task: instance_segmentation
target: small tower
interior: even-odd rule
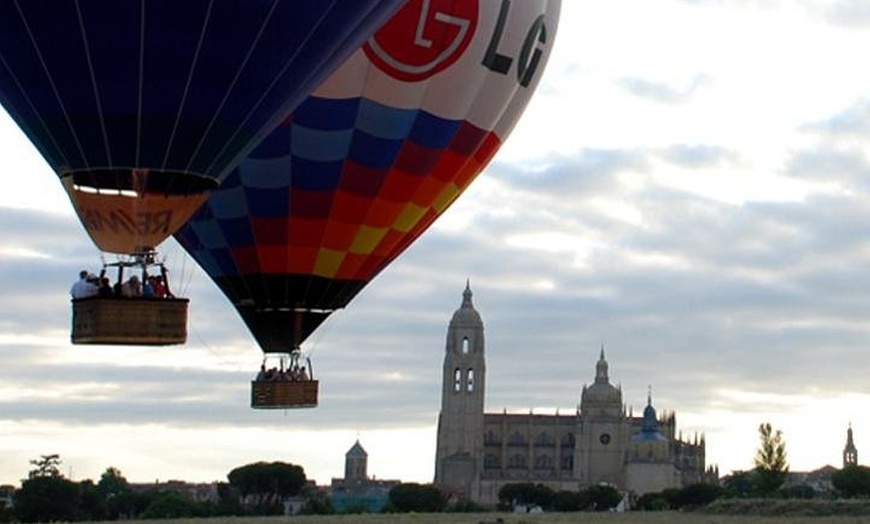
[[[461,492],[473,499],[482,466],[484,421],[484,403],[485,369],[483,323],[472,302],[472,292],[467,281],[460,306],[454,313],[447,330],[442,386],[442,402],[438,422],[435,474],[434,483],[453,492]]]
[[[681,486],[680,472],[675,465],[673,454],[674,447],[670,441],[660,430],[658,417],[652,402],[652,393],[650,388],[641,423],[641,430],[631,438],[630,460],[626,466],[626,487],[630,491],[641,495],[666,489],[675,489]],[[665,415],[665,421],[671,420],[669,416]]]
[[[857,450],[854,444],[853,437],[853,432],[850,423],[847,432],[847,440],[843,452],[843,467],[858,464],[858,457]]]
[[[363,481],[367,480],[367,453],[357,440],[353,446],[348,451],[345,456],[345,481]]]

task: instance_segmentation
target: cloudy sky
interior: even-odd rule
[[[100,261],[54,175],[4,112],[0,112],[0,425],[0,482],[17,484],[38,456],[57,452],[72,479],[97,478],[108,467],[118,467],[129,480],[224,480],[230,469],[260,459],[298,463],[321,484],[343,475],[344,454],[358,437],[369,453],[369,475],[425,482],[432,480],[446,326],[468,278],[486,325],[488,411],[572,412],[604,343],[613,381],[622,385],[625,403],[639,412],[651,387],[657,409],[676,412],[678,427],[686,437],[706,435],[708,464],[718,464],[722,473],[751,468],[759,423],[770,422],[784,433],[793,471],[840,464],[846,429],[851,422],[860,456],[870,452],[870,387],[866,381],[870,335],[870,75],[865,62],[870,43],[870,10],[863,0],[611,0],[604,2],[565,1],[553,56],[538,91],[518,127],[487,170],[429,232],[315,334],[308,345],[321,386],[322,406],[313,411],[254,411],[248,407],[249,383],[262,355],[241,321],[212,283],[172,240],[161,248],[173,270],[175,287],[191,297],[190,340],[185,346],[165,348],[73,346],[69,343],[69,288],[81,267],[99,268]]]

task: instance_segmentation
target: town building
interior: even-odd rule
[[[156,479],[154,482],[138,483],[130,483],[129,486],[131,490],[138,493],[161,492],[168,492],[175,493],[195,502],[218,502],[220,498],[219,493],[219,482],[201,483],[196,483],[179,480],[171,480],[162,482]]]
[[[397,480],[378,480],[368,477],[367,470],[367,453],[357,440],[345,455],[345,478],[332,478],[329,494],[334,510],[338,513],[359,512],[380,513],[389,501],[389,491],[401,482]]]
[[[676,435],[676,416],[672,412],[658,416],[649,394],[642,417],[626,411],[621,388],[611,384],[603,345],[596,365],[594,381],[583,387],[578,409],[573,414],[518,414],[485,412],[486,365],[483,321],[472,303],[472,290],[466,285],[460,306],[453,315],[448,327],[443,372],[441,408],[438,421],[434,483],[453,496],[464,497],[486,506],[494,506],[498,500],[498,492],[505,484],[523,482],[541,483],[554,490],[579,491],[589,486],[604,483],[626,493],[636,495],[703,482],[718,482],[718,469],[705,466],[705,439],[697,435],[689,442]]]

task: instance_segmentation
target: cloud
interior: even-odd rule
[[[827,119],[819,122],[809,123],[802,127],[807,132],[830,135],[837,138],[850,137],[854,137],[867,138],[870,134],[870,123],[868,123],[868,117],[870,117],[870,100],[866,99],[862,99],[857,101],[852,105],[833,115]]]
[[[836,25],[854,29],[862,29],[870,25],[870,6],[860,0],[833,0],[822,5],[812,2],[804,2],[812,13],[818,13],[831,23]]]
[[[703,87],[711,82],[711,78],[703,73],[694,77],[687,86],[678,86],[637,77],[625,77],[618,80],[618,85],[627,92],[635,96],[664,104],[681,104],[689,102]]]

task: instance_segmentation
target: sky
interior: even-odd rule
[[[259,460],[299,463],[320,485],[343,475],[344,454],[358,439],[368,453],[368,475],[411,482],[432,481],[446,329],[468,280],[486,329],[487,412],[574,412],[583,386],[592,382],[602,344],[627,408],[640,413],[650,391],[658,412],[673,412],[684,438],[705,435],[708,462],[723,473],[751,468],[761,422],[782,430],[792,471],[841,465],[847,427],[852,426],[859,455],[870,452],[870,386],[866,380],[870,334],[870,77],[865,60],[870,44],[870,7],[862,0],[610,0],[603,2],[565,0],[553,54],[536,93],[517,127],[486,170],[430,230],[313,335],[306,346],[321,384],[321,406],[314,410],[256,411],[249,408],[249,385],[262,355],[238,316],[213,283],[171,239],[159,249],[172,269],[175,289],[191,299],[188,343],[173,347],[72,346],[69,341],[69,289],[81,268],[100,269],[101,255],[89,241],[55,175],[6,114],[0,111],[0,362],[0,483],[18,484],[38,456],[59,453],[63,472],[75,480],[96,479],[110,466],[132,481],[224,481],[230,469]]]

